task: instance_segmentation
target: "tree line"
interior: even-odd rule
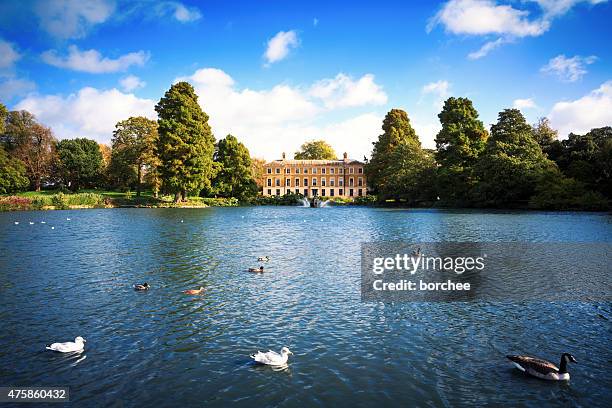
[[[208,116],[200,107],[193,87],[188,82],[180,82],[171,86],[155,107],[158,117],[157,121],[142,117],[131,117],[116,123],[110,147],[86,138],[56,140],[50,128],[38,123],[33,115],[26,111],[9,111],[0,103],[0,194],[12,193],[29,189],[39,191],[46,185],[59,186],[75,191],[84,188],[135,189],[138,197],[144,188],[151,189],[156,198],[160,193],[173,195],[175,202],[186,200],[188,194],[199,194],[205,196],[234,197],[245,202],[258,193],[256,178],[263,177],[263,160],[251,159],[248,149],[231,134],[216,142],[208,122]]]
[[[370,161],[365,166],[370,187],[380,202],[401,202],[410,205],[434,205],[456,207],[473,207],[561,209],[607,209],[612,192],[612,130],[610,126],[593,129],[584,135],[570,134],[566,140],[559,140],[557,131],[551,128],[549,120],[544,117],[531,126],[518,109],[506,109],[499,112],[497,121],[488,132],[478,117],[478,112],[468,98],[452,97],[446,100],[438,117],[442,126],[435,139],[436,150],[423,149],[405,111],[394,109],[387,113],[382,126],[383,132],[375,143]]]
[[[370,161],[366,160],[366,174],[371,191],[380,203],[401,203],[407,205],[466,207],[528,207],[546,209],[607,209],[612,192],[612,127],[593,129],[584,135],[571,134],[562,141],[545,117],[531,126],[518,109],[505,109],[499,113],[497,122],[487,131],[470,99],[452,97],[446,100],[438,117],[442,126],[435,139],[436,150],[424,149],[405,111],[393,108],[383,119],[382,132],[374,144]],[[209,117],[201,108],[193,88],[188,82],[178,82],[170,87],[156,105],[157,121],[142,117],[130,117],[116,124],[110,147],[86,138],[57,140],[49,128],[39,123],[28,111],[9,111],[0,103],[0,193],[4,194],[31,189],[38,190],[46,186],[60,186],[76,191],[83,188],[131,189],[139,196],[144,188],[151,190],[156,198],[160,193],[174,196],[174,202],[185,200],[188,194],[236,198],[246,202],[256,196],[265,178],[263,160],[251,158],[248,149],[231,134],[216,142],[208,122]],[[295,155],[295,159],[336,159],[337,155],[325,140],[306,142]]]

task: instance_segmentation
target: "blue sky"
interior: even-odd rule
[[[253,155],[273,159],[283,151],[294,152],[302,142],[316,138],[328,139],[339,153],[346,151],[356,159],[369,154],[385,113],[396,106],[407,111],[424,146],[431,147],[439,125],[437,117],[442,101],[449,96],[471,97],[486,126],[494,122],[500,109],[518,106],[532,123],[540,116],[549,116],[564,138],[569,131],[581,133],[593,127],[612,124],[611,2],[603,0],[476,0],[372,2],[263,2],[189,1],[133,2],[101,0],[95,1],[33,1],[0,3],[0,100],[13,109],[29,109],[60,138],[89,137],[109,144],[115,122],[135,114],[155,118],[154,105],[173,82],[184,78],[194,85],[218,139],[230,132],[246,143]]]

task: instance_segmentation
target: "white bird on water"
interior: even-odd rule
[[[44,221],[39,222],[42,224],[46,224],[46,222]]]
[[[280,354],[270,350],[266,353],[258,352],[250,356],[254,361],[260,364],[268,365],[273,366],[283,366],[287,364],[289,354],[294,355],[287,347],[283,347]]]
[[[54,343],[46,346],[46,350],[50,350],[64,353],[73,352],[78,352],[84,350],[84,344],[86,341],[85,339],[79,336],[80,337],[76,337],[74,342]]]
[[[68,221],[72,220],[70,218],[66,218],[67,222]]]
[[[15,221],[14,223],[15,225],[19,225],[19,222]]]
[[[30,225],[34,225],[34,222],[29,222]]]

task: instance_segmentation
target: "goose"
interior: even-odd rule
[[[74,342],[54,343],[46,346],[46,350],[50,350],[65,353],[82,351],[84,348],[85,339],[79,336],[80,337],[76,337]]]
[[[134,286],[134,290],[140,291],[144,291],[149,289],[150,287],[150,285],[146,282],[142,284],[135,284]]]
[[[190,295],[195,295],[200,294],[204,291],[204,287],[200,287],[199,289],[195,289],[185,290],[183,293]]]
[[[249,268],[248,270],[249,272],[262,273],[264,272],[264,268],[265,267],[261,266],[258,268]]]
[[[577,362],[574,356],[568,353],[562,353],[560,363],[560,368],[550,362],[545,360],[524,355],[510,355],[506,356],[518,369],[534,377],[547,380],[564,381],[569,380],[570,376],[567,370],[567,363],[570,362],[577,363]]]
[[[271,259],[270,258],[269,256],[261,256],[260,258],[259,256],[257,260],[260,262],[267,262]]]
[[[287,347],[283,347],[280,354],[270,350],[266,354],[259,351],[256,353],[249,356],[257,363],[272,366],[283,366],[287,364],[289,354],[294,355]]]

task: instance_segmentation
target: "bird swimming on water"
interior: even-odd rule
[[[193,295],[201,294],[204,290],[204,287],[200,287],[199,289],[194,289],[186,290],[183,292],[184,294]]]
[[[84,344],[86,340],[80,336],[76,337],[74,342],[54,343],[46,346],[46,350],[50,350],[65,353],[82,351],[84,348]]]
[[[135,284],[134,286],[134,290],[140,291],[144,291],[149,289],[150,287],[150,285],[146,282],[142,284]]]
[[[261,266],[258,268],[249,268],[248,270],[249,272],[262,273],[264,272],[264,268],[265,267]]]
[[[256,259],[260,262],[268,262],[270,259],[270,257],[268,256],[261,256]]]
[[[563,381],[569,380],[570,376],[567,367],[568,362],[578,363],[577,362],[574,356],[568,353],[562,353],[559,367],[548,361],[541,359],[524,355],[510,355],[506,356],[518,369],[534,377],[546,380]]]
[[[287,364],[289,354],[294,355],[287,347],[283,347],[280,354],[270,350],[266,354],[259,351],[256,353],[249,356],[256,362],[260,364],[268,365],[273,366],[283,366]]]

